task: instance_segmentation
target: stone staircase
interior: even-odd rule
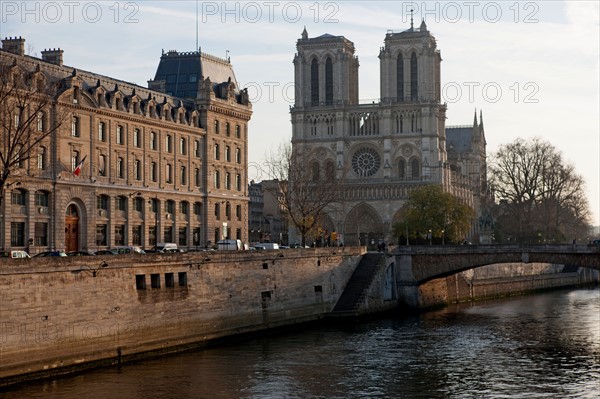
[[[383,257],[386,255],[382,253],[366,253],[357,266],[343,292],[329,316],[337,317],[354,316],[358,315],[358,309],[380,267]]]

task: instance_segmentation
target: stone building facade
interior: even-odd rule
[[[441,101],[440,52],[435,39],[423,21],[418,29],[413,27],[401,32],[387,32],[380,54],[380,101],[364,103],[359,102],[358,72],[359,64],[353,43],[345,37],[326,34],[310,39],[305,28],[297,44],[297,52],[294,58],[296,91],[295,103],[291,110],[293,148],[311,169],[313,179],[323,181],[333,174],[342,181],[341,198],[329,207],[322,227],[335,232],[345,244],[372,244],[380,240],[392,241],[392,226],[400,219],[400,210],[412,189],[427,184],[439,184],[447,191],[457,195],[464,203],[477,207],[475,200],[484,184],[473,184],[485,180],[485,140],[482,135],[479,142],[482,146],[461,152],[477,157],[477,170],[452,165],[459,157],[450,160],[447,141],[452,132],[447,130],[445,124],[447,106]]]
[[[155,79],[149,82],[150,89],[130,83],[63,65],[61,49],[44,50],[40,59],[24,55],[24,38],[6,38],[0,51],[0,63],[4,66],[11,65],[25,75],[39,73],[46,79],[60,83],[45,123],[55,123],[49,115],[62,114],[62,125],[41,142],[37,154],[33,154],[10,183],[1,211],[0,245],[4,248],[28,249],[32,254],[47,250],[92,251],[123,245],[137,245],[149,249],[159,242],[174,242],[187,249],[204,247],[226,237],[248,241],[247,126],[253,110],[246,91],[238,88],[231,62],[199,52],[179,53],[172,51],[162,55]],[[174,73],[163,65],[174,60],[181,63],[183,58],[193,61],[189,69]],[[186,80],[186,91],[173,91],[169,83]],[[79,165],[80,173],[73,173]]]

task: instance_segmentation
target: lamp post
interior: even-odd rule
[[[429,241],[429,245],[432,245],[432,231],[430,228],[428,231]]]

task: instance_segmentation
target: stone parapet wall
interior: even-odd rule
[[[1,260],[0,267],[0,379],[3,384],[85,368],[97,364],[109,364],[154,353],[170,352],[204,344],[218,338],[319,319],[333,308],[361,257],[361,248],[335,248],[335,256],[331,248],[277,251],[237,252],[206,252],[165,255],[135,255],[59,258],[35,258],[27,260]],[[101,262],[106,262],[109,267],[100,267]]]

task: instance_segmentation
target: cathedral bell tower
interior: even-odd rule
[[[415,29],[411,23],[410,29],[398,33],[388,32],[385,37],[384,46],[380,51],[381,97],[383,102],[439,103],[441,98],[440,79],[440,69],[441,57],[440,52],[436,48],[436,40],[427,29],[426,25],[423,20],[419,28]]]
[[[343,36],[336,36],[325,34],[315,38],[309,38],[305,27],[301,38],[297,42],[297,53],[294,58],[296,91],[295,96],[295,107],[311,107],[358,103],[358,69],[359,65],[358,58],[354,55],[355,51],[354,44]]]

